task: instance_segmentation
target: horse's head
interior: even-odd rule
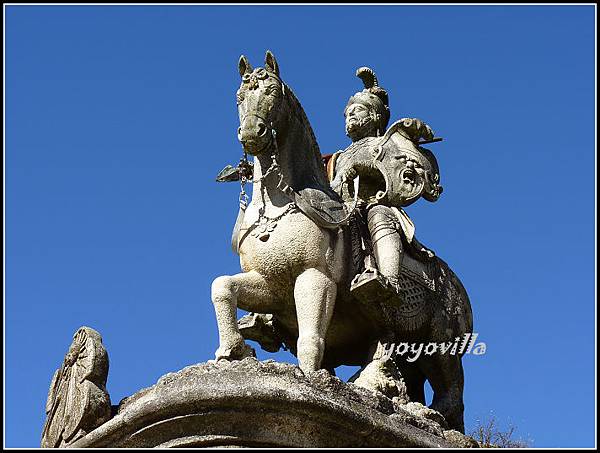
[[[274,138],[273,130],[277,130],[285,125],[281,121],[287,115],[282,115],[284,111],[284,85],[280,78],[278,65],[272,53],[267,50],[265,60],[265,67],[253,69],[245,56],[241,56],[239,62],[239,71],[242,81],[237,94],[237,102],[240,121],[240,126],[238,130],[238,137],[246,152],[253,155],[258,155],[270,148],[271,143]]]

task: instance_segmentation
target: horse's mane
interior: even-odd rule
[[[285,88],[285,94],[292,113],[295,114],[300,123],[305,130],[310,139],[310,144],[312,159],[305,163],[310,165],[311,174],[315,177],[317,183],[318,183],[328,189],[329,185],[321,153],[313,130],[303,108],[295,95],[288,85],[281,81],[282,84]]]

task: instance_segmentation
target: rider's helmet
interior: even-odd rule
[[[385,131],[390,117],[390,113],[388,103],[388,95],[385,89],[379,86],[375,73],[369,67],[362,67],[357,70],[356,74],[363,82],[365,89],[351,96],[346,106],[344,113],[345,115],[349,106],[353,104],[361,104],[367,107],[373,114],[375,118],[375,126],[381,136]]]

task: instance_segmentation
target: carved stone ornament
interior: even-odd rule
[[[81,327],[76,332],[71,345],[61,367],[55,372],[51,383],[46,406],[47,418],[43,429],[41,445],[44,448],[64,447],[82,437],[108,420],[111,415],[111,404],[109,395],[105,389],[109,365],[107,352],[103,346],[100,334],[96,331],[88,327]]]
[[[353,186],[345,183],[359,175],[361,179],[361,188],[358,198],[367,203],[380,203],[387,206],[404,207],[411,205],[421,197],[431,202],[437,201],[443,189],[439,183],[440,179],[437,161],[432,152],[417,145],[419,138],[434,138],[429,126],[417,119],[407,118],[394,122],[382,137],[366,137],[352,144],[343,152],[336,156],[337,174],[331,185],[348,201],[354,197]]]

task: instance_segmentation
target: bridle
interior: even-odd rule
[[[248,178],[243,169],[250,166],[245,149],[238,168],[240,184],[239,207],[238,219],[234,228],[234,237],[238,236],[248,204],[249,198],[245,190],[245,185],[250,181],[254,183],[263,181],[272,174],[276,174],[278,178],[277,187],[290,201],[286,209],[279,215],[273,218],[266,217],[261,209],[258,218],[252,225],[257,228],[261,223],[269,223],[273,224],[288,214],[299,210],[321,227],[328,229],[335,229],[347,224],[358,204],[359,180],[358,175],[354,180],[354,196],[353,205],[344,218],[340,220],[325,219],[300,192],[296,191],[286,180],[279,163],[279,150],[277,140],[277,132],[272,122],[258,114],[253,112],[245,112],[240,119],[241,125],[251,115],[259,119],[268,129],[269,139],[266,143],[256,154],[262,153],[270,148],[271,163],[259,179]],[[285,84],[276,75],[268,74],[279,81],[282,92],[282,103],[285,95]],[[232,244],[236,253],[238,244]],[[280,103],[278,108],[282,108]]]

